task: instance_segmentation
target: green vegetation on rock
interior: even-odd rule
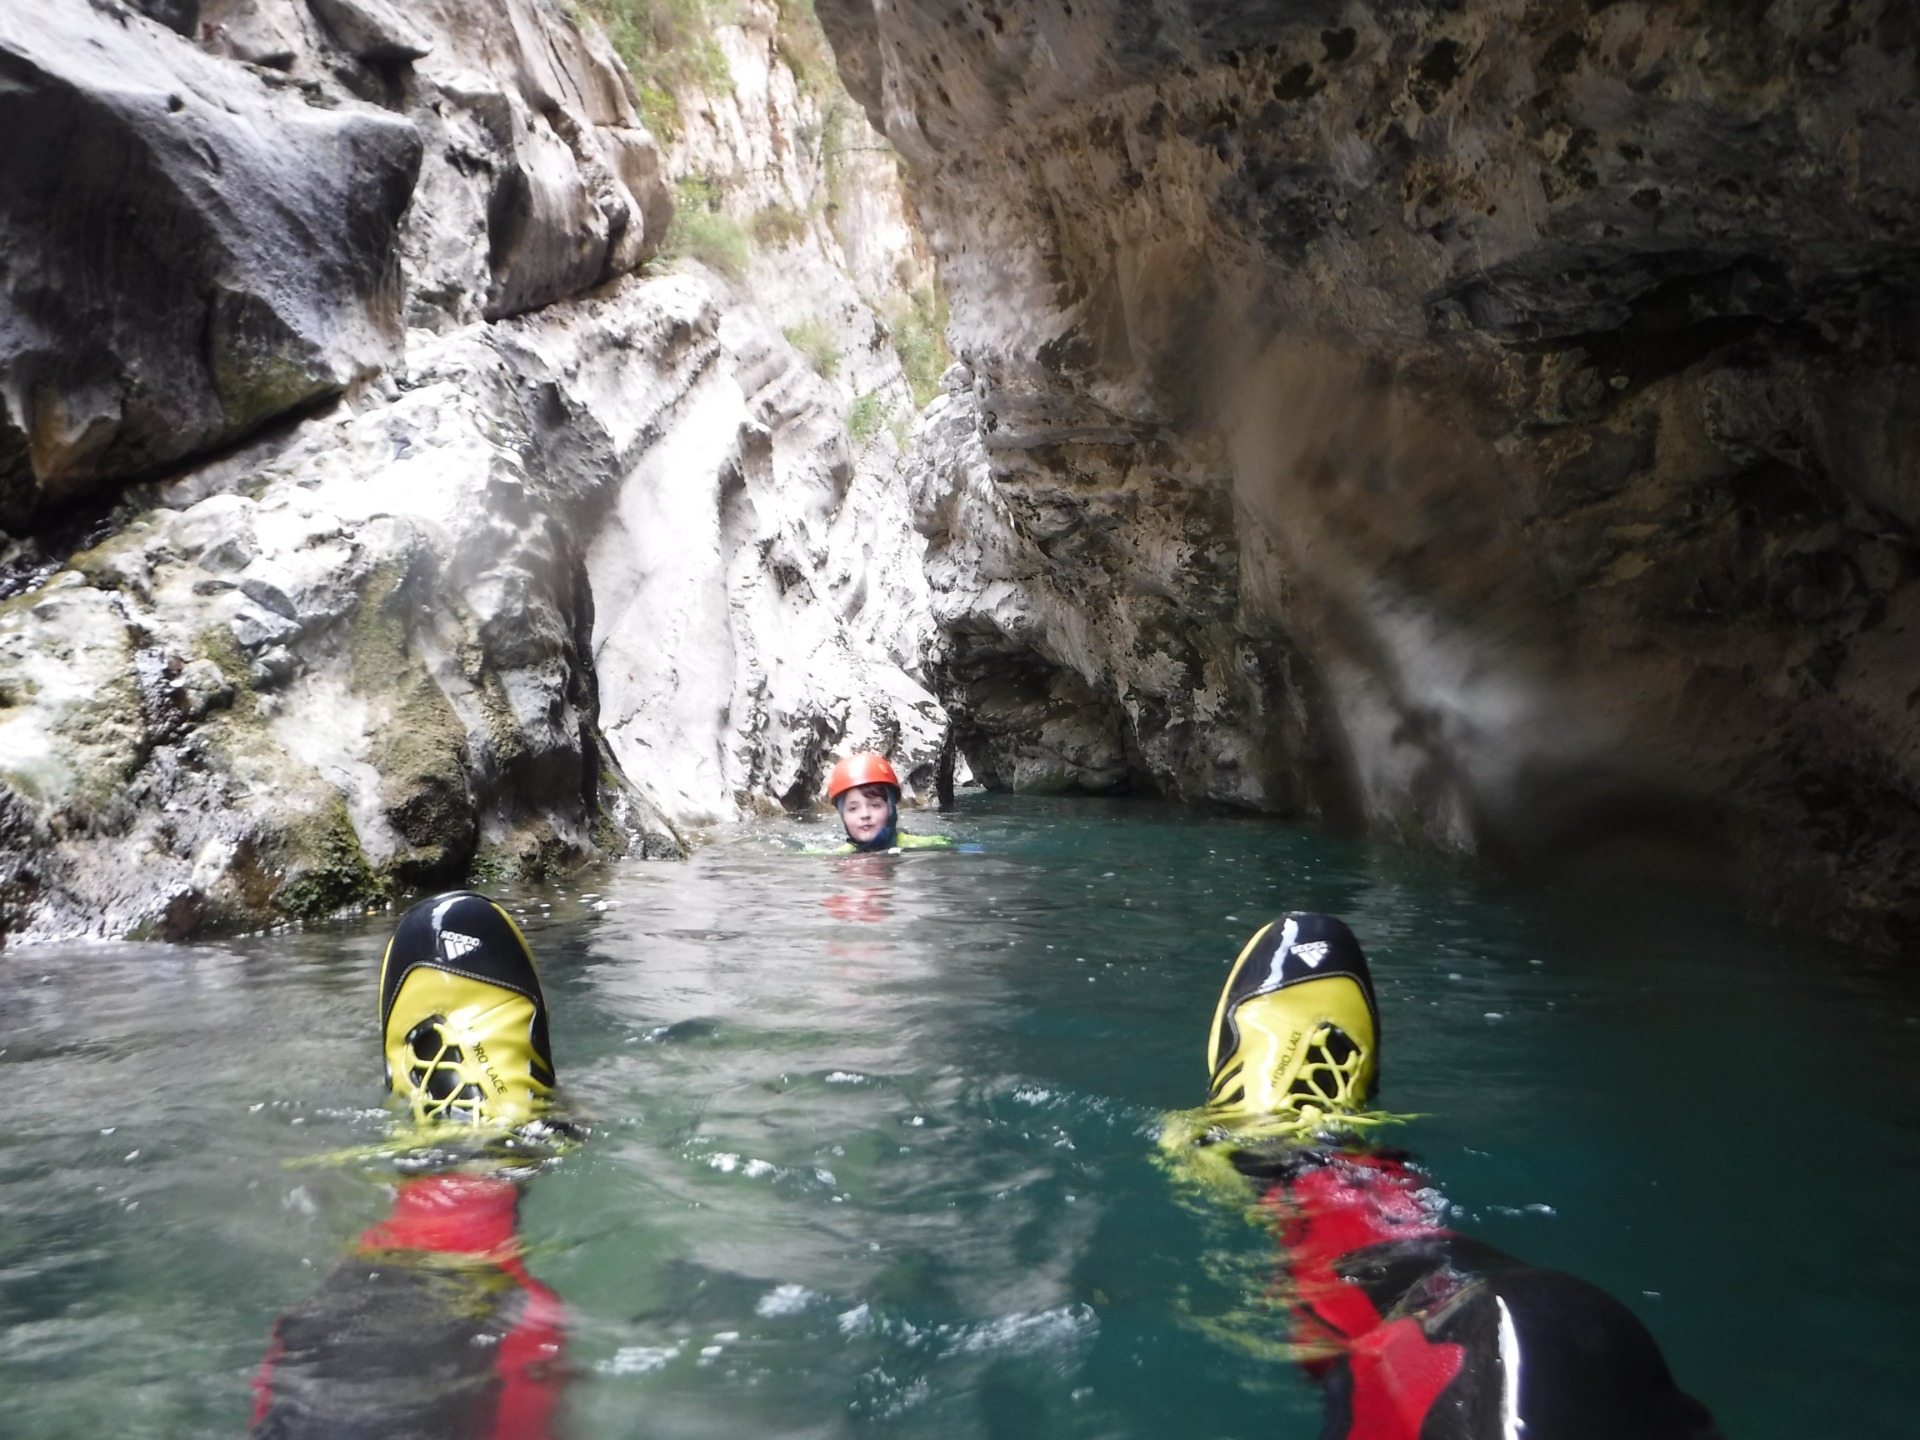
[[[406,572],[397,562],[376,568],[365,582],[353,623],[351,656],[355,686],[377,706],[384,701],[388,714],[378,727],[368,760],[380,775],[384,811],[389,822],[413,850],[394,858],[393,873],[407,883],[432,884],[465,870],[478,833],[467,779],[470,761],[466,728],[408,640],[406,615],[409,599]]]
[[[471,888],[484,890],[492,888],[511,878],[515,872],[512,858],[499,848],[491,845],[483,845],[476,853],[470,866],[467,881]]]
[[[126,811],[124,788],[146,761],[150,746],[132,666],[135,640],[110,594],[84,584],[78,574],[67,570],[39,589],[0,605],[0,678],[13,712],[31,697],[34,705],[13,716],[0,743],[0,778],[22,794],[65,813],[66,821],[83,830],[120,823],[113,817]]]
[[[218,290],[207,329],[208,363],[225,422],[235,431],[248,429],[268,418],[339,390],[323,357],[312,344],[297,336],[264,298],[239,291]]]
[[[805,237],[808,227],[807,217],[800,212],[783,205],[766,206],[754,216],[751,229],[754,241],[764,247],[773,248],[796,243]]]
[[[879,432],[886,418],[885,402],[881,392],[876,390],[859,396],[849,410],[847,420],[848,433],[857,445],[864,446],[870,443]]]
[[[388,667],[406,663],[408,652],[402,590],[407,576],[403,562],[389,561],[372,568],[360,586],[359,601],[352,614],[351,657],[356,679],[366,683],[381,684]]]
[[[152,521],[143,517],[129,521],[125,527],[93,546],[68,557],[68,566],[84,577],[88,585],[104,591],[126,591],[141,599],[150,598],[151,563],[146,552]]]
[[[691,258],[736,281],[744,278],[751,259],[751,244],[745,230],[722,210],[719,192],[709,181],[691,177],[678,183],[675,211],[666,246],[667,254]]]
[[[781,57],[793,74],[802,91],[816,96],[840,90],[840,82],[830,45],[817,17],[812,0],[778,0],[778,20],[776,40]]]
[[[952,361],[945,340],[947,308],[944,298],[930,284],[915,291],[909,303],[896,307],[888,317],[892,330],[892,342],[918,406],[924,406],[940,392],[940,377]]]
[[[286,867],[292,874],[274,897],[277,907],[291,915],[305,919],[321,918],[351,906],[392,897],[392,885],[372,869],[362,847],[343,798],[335,793],[313,814],[291,825],[280,842],[290,853]]]
[[[738,22],[737,7],[729,0],[580,0],[580,8],[601,26],[633,78],[642,115],[649,129],[666,140],[679,133],[678,89],[693,88],[716,94],[731,88],[731,74],[713,33],[718,26]]]
[[[842,354],[829,327],[817,317],[809,316],[794,325],[783,327],[783,335],[821,378],[830,378],[836,373],[842,358]]]
[[[235,689],[234,709],[249,716],[256,713],[256,697],[252,683],[250,663],[231,631],[225,625],[214,625],[200,631],[194,638],[194,648],[198,656],[212,661],[221,671],[223,676]]]

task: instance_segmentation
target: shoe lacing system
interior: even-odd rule
[[[452,1033],[451,1023],[447,1016],[436,1014],[423,1019],[408,1032],[405,1042],[415,1061],[407,1069],[407,1079],[411,1089],[410,1099],[416,1119],[423,1122],[450,1121],[473,1125],[487,1123],[485,1073],[480,1061],[472,1057]]]
[[[1314,1105],[1326,1112],[1357,1111],[1364,1108],[1364,1051],[1337,1025],[1325,1021],[1310,1035],[1306,1043],[1305,1063],[1289,1087],[1287,1102],[1293,1109]]]
[[[1321,1136],[1359,1133],[1408,1118],[1366,1108],[1366,1051],[1335,1023],[1323,1020],[1305,1039],[1305,1061],[1272,1112],[1247,1113],[1243,1058],[1235,1057],[1214,1078],[1207,1105],[1200,1111],[1185,1112],[1195,1123],[1177,1127],[1193,1143],[1308,1140]]]

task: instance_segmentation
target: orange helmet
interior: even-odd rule
[[[861,752],[841,760],[835,765],[829,776],[827,794],[830,802],[836,802],[843,793],[855,787],[877,783],[892,786],[897,792],[901,787],[895,771],[887,759],[875,753]]]

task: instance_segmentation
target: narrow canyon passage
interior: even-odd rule
[[[1572,1350],[1614,1392],[1636,1317],[1731,1440],[1910,1436],[1920,1104],[1920,6],[1894,0],[0,0],[0,1082],[0,1430],[12,1437],[286,1435],[305,1386],[411,1440],[451,1393],[490,1437],[1264,1438],[1379,1434],[1380,1395],[1480,1435],[1564,1440],[1557,1416],[1634,1440],[1549,1358]],[[512,1133],[403,1132],[382,1080],[374,981],[392,918],[456,887],[500,895],[540,957],[575,1143],[531,1100]],[[394,1020],[391,1081],[468,1115],[545,1092],[537,995],[504,985],[483,1048],[464,1002]],[[1196,1145],[1156,1147],[1164,1117],[1208,1098],[1207,1029],[1226,969],[1256,925],[1295,907],[1341,916],[1373,957],[1380,1009],[1312,936],[1220,1010],[1236,1038]],[[847,817],[952,832],[953,853],[798,855],[839,837],[829,776],[863,754]],[[1339,1203],[1407,1223],[1326,1260],[1290,1187],[1309,1168]],[[486,988],[487,941],[433,921],[428,982]],[[1351,1147],[1378,1017],[1394,1154]],[[1281,1067],[1344,1074],[1339,1130]],[[1233,1200],[1196,1176],[1235,1164]]]
[[[1741,1440],[1908,1434],[1903,1374],[1920,1243],[1903,1220],[1920,1168],[1920,1085],[1908,1063],[1920,1007],[1908,983],[1658,889],[1585,887],[1528,896],[1489,887],[1385,849],[1145,803],[974,797],[936,823],[987,853],[833,859],[792,854],[818,827],[744,825],[679,867],[635,862],[510,897],[545,971],[562,1083],[593,1134],[529,1184],[521,1221],[529,1268],[566,1306],[564,1432],[569,1437],[794,1435],[1311,1437],[1320,1434],[1320,1397],[1283,1356],[1272,1238],[1211,1197],[1187,1193],[1152,1162],[1157,1116],[1200,1100],[1206,1024],[1222,974],[1253,925],[1287,906],[1345,915],[1373,955],[1386,1033],[1383,1104],[1418,1115],[1392,1137],[1421,1156],[1463,1231],[1614,1292],[1653,1329],[1681,1381]],[[44,947],[20,955],[0,1016],[0,1068],[13,1104],[0,1198],[0,1375],[10,1436],[238,1434],[274,1318],[313,1292],[355,1235],[384,1215],[397,1172],[380,1158],[309,1163],[386,1135],[374,1010],[381,920],[212,944]]]
[[[382,0],[14,0],[0,16],[0,120],[23,140],[0,158],[0,940],[227,934],[492,876],[535,878],[624,853],[684,855],[708,824],[807,809],[837,755],[885,750],[920,799],[945,759],[998,792],[1158,794],[1526,866],[1675,838],[1719,866],[1769,924],[1904,955],[1920,935],[1920,357],[1918,26],[1895,0],[1236,5],[1207,0],[736,0],[439,0],[404,16]]]

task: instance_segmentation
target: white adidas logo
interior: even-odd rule
[[[1302,961],[1310,968],[1316,968],[1325,958],[1330,947],[1328,942],[1316,941],[1294,946],[1291,953]]]
[[[481,941],[477,938],[455,932],[443,930],[440,935],[443,958],[449,961],[455,960],[479,947]]]

